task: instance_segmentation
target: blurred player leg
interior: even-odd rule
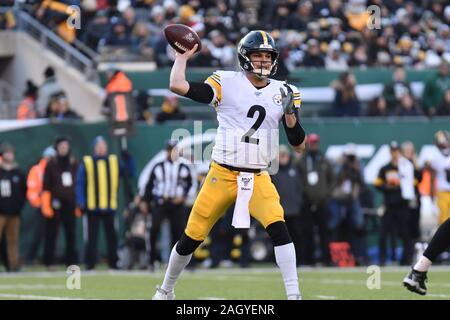
[[[177,243],[172,250],[163,283],[153,298],[154,299],[166,299],[175,298],[173,293],[176,281],[189,262],[195,249],[200,245],[209,233],[212,227],[236,198],[237,189],[236,178],[237,174],[214,163],[212,163],[211,167],[192,209],[188,221],[185,231],[181,238]]]
[[[251,215],[261,223],[267,231],[273,242],[276,262],[280,269],[283,279],[288,299],[301,299],[296,266],[296,257],[295,248],[284,221],[284,212],[280,202],[280,198],[275,187],[272,182],[268,174],[263,173],[255,175],[255,179],[253,195],[250,201],[250,209]]]

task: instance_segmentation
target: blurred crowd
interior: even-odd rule
[[[23,264],[43,263],[50,271],[58,264],[85,264],[87,269],[94,269],[99,262],[106,262],[110,269],[129,269],[136,266],[153,270],[167,259],[165,255],[181,235],[196,196],[206,173],[205,168],[194,163],[189,148],[181,148],[176,140],[168,140],[164,148],[152,161],[138,192],[133,183],[137,174],[133,156],[124,149],[117,156],[109,150],[107,141],[101,136],[94,138],[90,149],[79,159],[73,156],[71,138],[61,135],[43,151],[42,156],[29,170],[20,167],[15,160],[15,146],[2,142],[0,152],[0,258],[10,271],[19,271]],[[296,247],[298,265],[354,266],[373,263],[410,265],[416,253],[414,244],[426,242],[434,227],[450,218],[450,133],[440,130],[434,136],[434,152],[419,164],[414,144],[410,142],[385,141],[389,146],[389,155],[378,171],[372,186],[364,179],[364,164],[355,145],[350,143],[344,146],[340,154],[330,158],[322,151],[320,135],[313,133],[308,134],[306,152],[294,155],[289,147],[281,145],[279,151],[279,171],[271,178],[279,193],[285,216],[286,223]],[[233,229],[230,224],[232,213],[232,207],[217,224],[206,241],[195,252],[192,268],[200,261],[211,267],[217,267],[224,261],[237,261],[244,268],[256,261],[272,262],[270,242],[261,226],[253,222],[250,231]],[[20,253],[22,211],[28,201],[33,210],[27,218],[27,239]],[[100,254],[98,245],[101,225],[104,230],[106,249]],[[65,243],[63,252],[57,251],[58,232],[64,232]],[[77,220],[83,216],[83,240],[77,238]],[[117,219],[124,218],[124,231],[117,230]],[[119,194],[119,185],[123,185],[124,195]],[[376,201],[377,191],[383,201]]]
[[[392,81],[384,84],[382,94],[376,97],[365,107],[359,100],[356,91],[356,80],[354,76],[351,72],[344,72],[335,80],[330,85],[335,91],[334,101],[332,105],[334,115],[339,117],[348,116],[354,117],[357,116],[380,117],[396,116],[400,117],[429,116],[450,116],[450,80],[449,65],[446,61],[439,65],[437,73],[428,80],[424,82],[424,86],[421,96],[414,93],[408,80],[405,68],[402,66],[396,66],[393,71]]]
[[[343,71],[351,67],[379,67],[401,65],[412,68],[436,67],[443,61],[450,62],[450,7],[444,0],[395,0],[391,1],[371,0],[327,0],[261,0],[257,1],[229,0],[135,0],[131,1],[109,0],[70,0],[64,1],[46,0],[42,1],[29,1],[31,11],[36,18],[54,30],[71,43],[78,39],[97,52],[124,60],[136,59],[153,60],[160,66],[170,65],[174,54],[169,52],[162,30],[168,24],[181,23],[192,27],[200,36],[203,42],[203,50],[190,64],[194,66],[231,67],[236,65],[234,48],[241,37],[252,29],[267,29],[277,41],[281,52],[281,64],[289,70],[299,67],[315,67]],[[81,26],[80,30],[68,29],[63,22],[74,12],[68,8],[72,4],[81,6]],[[379,20],[366,9],[372,5],[377,5],[374,15],[379,14]]]

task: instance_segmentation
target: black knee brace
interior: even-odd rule
[[[183,233],[180,239],[177,243],[176,247],[176,251],[181,255],[188,255],[194,252],[196,249],[203,241],[198,241],[194,240],[186,235],[187,234]]]
[[[270,224],[266,229],[269,235],[272,240],[274,246],[279,246],[287,244],[292,242],[292,240],[287,229],[285,222],[281,221],[277,221],[277,222]]]

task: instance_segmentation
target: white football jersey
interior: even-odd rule
[[[216,140],[212,153],[212,160],[220,163],[242,168],[263,169],[270,167],[272,161],[277,158],[279,137],[278,131],[280,121],[283,115],[280,87],[286,92],[285,82],[270,79],[268,86],[258,90],[248,79],[243,72],[223,71],[216,71],[205,81],[213,88],[214,97],[210,104],[216,108],[218,125]],[[289,85],[294,93],[294,106],[299,109],[301,103],[299,90],[294,86]]]
[[[433,167],[436,171],[437,187],[438,191],[446,192],[450,192],[450,182],[447,177],[447,171],[450,170],[450,155],[445,156],[445,155],[440,152],[437,152],[437,155],[435,159],[433,159],[432,164]]]

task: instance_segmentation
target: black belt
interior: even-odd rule
[[[244,168],[240,168],[224,164],[219,163],[215,162],[219,165],[223,167],[232,171],[247,172],[256,173],[260,173],[261,171],[261,169],[256,169]]]

